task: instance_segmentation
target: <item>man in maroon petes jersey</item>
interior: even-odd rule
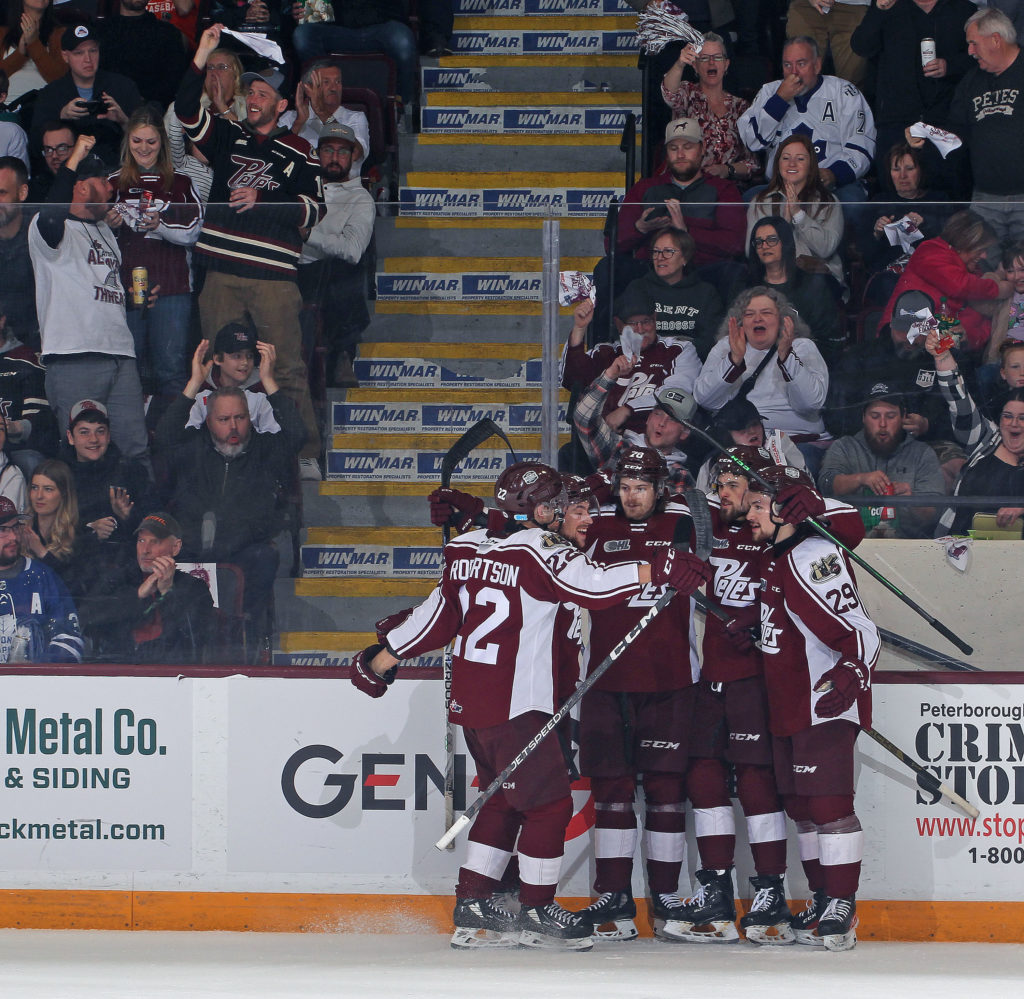
[[[749,629],[759,624],[758,596],[762,545],[755,541],[745,518],[749,507],[749,469],[757,473],[776,465],[770,452],[757,446],[735,446],[719,456],[712,468],[717,494],[709,500],[713,525],[713,552],[710,562],[716,573],[706,597],[732,617],[727,624],[711,613],[706,616],[702,652],[702,672],[697,691],[686,789],[692,802],[700,867],[695,874],[700,887],[694,897],[687,901],[683,932],[693,942],[719,942],[736,938],[732,874],[735,846],[735,823],[731,798],[730,766],[735,775],[735,793],[744,812],[755,872],[752,905],[741,921],[748,941],[772,945],[794,942],[783,882],[786,869],[786,823],[772,768],[772,748],[760,652],[753,643]],[[824,498],[807,484],[791,483],[776,497],[781,520],[797,525],[809,516],[818,516],[851,548],[864,538],[863,521],[855,508]]]
[[[643,560],[604,569],[555,531],[564,519],[568,496],[558,472],[539,463],[519,462],[503,472],[495,484],[495,502],[525,528],[512,534],[469,531],[447,545],[443,577],[429,598],[396,625],[392,617],[380,641],[354,657],[351,682],[371,696],[381,696],[391,681],[398,661],[441,647],[453,638],[450,720],[462,726],[482,787],[490,783],[554,713],[559,683],[559,655],[573,605],[597,609],[613,607],[653,582],[690,593],[704,580],[704,563],[670,549]],[[572,804],[564,760],[556,739],[545,739],[477,815],[456,890],[454,947],[512,944],[587,949],[591,944],[591,926],[553,901]],[[514,847],[519,853],[521,910],[517,918],[494,899]]]
[[[763,557],[760,602],[760,642],[768,700],[776,777],[787,813],[797,825],[803,863],[813,895],[805,910],[792,918],[797,941],[841,951],[855,946],[856,900],[863,849],[863,833],[854,809],[854,743],[860,728],[871,725],[871,673],[879,653],[879,636],[862,603],[846,553],[808,528],[784,523],[772,512],[776,493],[790,481],[811,485],[805,473],[787,465],[762,471],[771,493],[752,480],[748,519],[755,541],[770,546]]]
[[[646,805],[643,823],[647,877],[656,934],[675,939],[675,919],[680,903],[677,893],[685,852],[685,778],[695,679],[700,674],[689,599],[678,597],[661,612],[581,700],[580,770],[590,781],[595,804],[596,902],[581,911],[602,938],[621,940],[637,936],[631,872],[639,834],[633,804],[641,773]],[[651,559],[677,545],[693,546],[693,525],[686,505],[669,501],[667,464],[659,450],[647,447],[629,447],[620,453],[612,487],[618,505],[604,507],[587,532],[589,554],[607,566]],[[584,668],[600,663],[627,630],[637,623],[664,594],[664,587],[652,583],[633,595],[613,614],[592,614],[589,645],[584,652]]]

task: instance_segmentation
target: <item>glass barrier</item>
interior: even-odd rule
[[[610,460],[621,438],[658,447],[667,459],[673,489],[715,490],[721,448],[764,444],[776,460],[804,468],[823,492],[859,507],[870,538],[927,538],[940,533],[1020,539],[1023,507],[1008,460],[1024,449],[1024,350],[1014,333],[1024,322],[1024,256],[1002,256],[987,226],[950,222],[963,206],[937,202],[874,202],[842,207],[850,237],[836,248],[837,261],[802,253],[779,215],[760,218],[746,205],[687,205],[697,220],[681,229],[659,205],[609,208],[614,191],[563,191],[560,198],[530,202],[529,192],[403,189],[400,202],[329,203],[326,218],[307,232],[296,205],[155,205],[141,212],[136,203],[0,206],[0,314],[6,339],[0,362],[4,415],[0,520],[0,573],[57,575],[54,610],[0,613],[0,663],[62,661],[327,665],[347,662],[380,612],[418,602],[440,570],[439,534],[426,504],[460,435],[488,419],[505,435],[482,438],[453,469],[452,486],[487,500],[496,475],[515,458],[542,458],[584,476]],[[971,291],[948,280],[941,263],[960,267]],[[724,211],[732,243],[708,237]],[[910,265],[922,247],[943,257],[929,266]]]

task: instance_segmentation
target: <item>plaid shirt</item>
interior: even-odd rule
[[[617,383],[601,373],[580,397],[577,403],[573,419],[580,436],[581,443],[596,468],[608,477],[614,473],[620,453],[629,447],[648,445],[642,435],[627,431],[621,435],[614,432],[602,415],[606,394]],[[669,492],[674,495],[681,495],[687,490],[694,488],[694,481],[684,463],[686,456],[682,451],[676,449],[664,455],[668,469]]]

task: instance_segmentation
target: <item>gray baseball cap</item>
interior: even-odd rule
[[[698,409],[698,405],[692,395],[684,390],[676,387],[663,386],[655,393],[656,407],[664,411],[677,422],[686,423],[692,420]]]
[[[257,72],[247,72],[242,75],[241,82],[243,86],[247,86],[253,82],[259,81],[267,84],[284,99],[288,96],[285,86],[285,76],[282,71],[273,67],[268,67]]]
[[[354,130],[349,126],[332,120],[325,125],[318,138],[318,145],[328,140],[343,141],[348,143],[355,149],[359,149],[362,153],[362,147],[355,134]]]

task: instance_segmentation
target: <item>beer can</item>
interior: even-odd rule
[[[936,47],[934,38],[923,38],[920,43],[922,66],[926,65],[936,58]]]
[[[891,520],[895,519],[895,508],[888,506],[882,509],[881,514],[881,520]],[[884,489],[884,495],[895,495],[895,488],[893,484],[888,484]]]
[[[131,296],[132,304],[138,307],[142,307],[147,301],[149,290],[149,284],[148,269],[142,266],[134,267],[131,273],[132,279],[132,289]]]

